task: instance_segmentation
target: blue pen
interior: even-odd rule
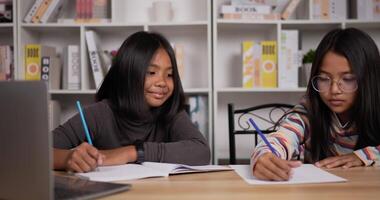
[[[91,145],[93,145],[92,141],[88,128],[87,123],[86,123],[84,115],[82,109],[81,105],[79,101],[76,101],[77,108],[79,112],[81,118],[82,124],[84,128],[87,140],[87,142]]]
[[[259,128],[253,120],[252,118],[249,118],[249,122],[251,123],[258,133],[260,137],[261,137],[264,142],[269,148],[273,154],[279,157],[278,153],[277,152],[269,142]]]

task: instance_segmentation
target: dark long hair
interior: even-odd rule
[[[356,99],[351,111],[351,117],[352,123],[356,124],[357,130],[359,134],[359,138],[354,149],[359,149],[368,146],[375,146],[380,144],[380,85],[380,58],[379,51],[375,43],[368,34],[360,30],[353,28],[335,29],[326,34],[318,46],[316,52],[316,56],[312,66],[310,78],[319,74],[322,62],[327,52],[331,51],[346,58],[353,72],[357,76],[358,86]],[[312,88],[311,80],[309,80],[306,95],[309,101],[307,118],[309,117],[311,134],[311,151],[312,161],[317,161],[332,155],[329,143],[331,123],[331,111],[322,101],[319,93]]]
[[[100,101],[106,99],[110,102],[113,110],[120,118],[124,118],[135,121],[149,121],[155,116],[164,121],[169,121],[180,111],[184,108],[184,94],[181,82],[179,76],[174,51],[167,39],[161,34],[141,31],[133,34],[126,39],[120,47],[109,71],[105,77],[101,86],[96,95],[96,101]],[[172,95],[163,105],[158,108],[150,109],[145,100],[144,93],[144,88],[145,76],[153,56],[159,48],[163,48],[168,54],[170,58],[173,70],[173,77],[174,87]]]

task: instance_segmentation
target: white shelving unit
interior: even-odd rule
[[[268,21],[242,20],[229,20],[221,19],[219,15],[219,10],[222,4],[228,4],[229,0],[213,0],[213,57],[214,62],[213,79],[214,87],[213,94],[214,100],[213,104],[214,118],[214,162],[217,163],[219,159],[229,159],[228,132],[228,118],[227,103],[234,103],[236,109],[248,107],[265,103],[287,103],[296,104],[306,91],[306,88],[256,88],[250,89],[242,88],[242,69],[241,42],[245,40],[252,40],[256,41],[267,40],[277,40],[277,47],[281,42],[280,34],[282,30],[294,29],[299,31],[300,35],[300,48],[304,51],[311,49],[315,49],[324,35],[330,30],[336,28],[357,27],[369,33],[375,39],[378,46],[380,46],[380,21],[364,21],[353,19],[328,21],[324,20],[312,20],[312,0],[303,0],[298,6],[294,16],[287,20],[272,20]],[[248,158],[253,150],[254,136],[245,135],[236,137],[237,149],[237,158]],[[278,48],[278,56],[282,52]]]
[[[17,19],[16,14],[17,2],[16,0],[12,0],[12,6],[13,4],[12,11],[12,23],[0,23],[0,36],[1,34],[0,41],[0,45],[9,45],[13,46],[13,55],[12,55],[14,59],[14,66],[17,66],[17,56]]]
[[[173,15],[172,21],[157,22],[152,15],[152,5],[155,0],[111,0],[110,11],[111,22],[107,23],[70,23],[66,24],[58,23],[35,24],[25,23],[22,20],[35,1],[36,0],[23,0],[18,7],[18,32],[17,37],[19,41],[18,50],[19,56],[18,60],[20,64],[17,72],[19,80],[24,78],[24,45],[30,43],[37,43],[56,47],[57,53],[60,57],[64,48],[68,45],[74,44],[80,46],[81,72],[81,90],[50,90],[51,98],[60,102],[62,111],[61,118],[62,123],[72,116],[76,112],[75,105],[75,100],[80,99],[83,105],[88,104],[94,101],[95,86],[89,62],[87,48],[85,40],[85,31],[92,30],[99,36],[99,40],[102,50],[117,50],[127,37],[135,32],[144,30],[159,32],[168,38],[171,43],[183,45],[185,54],[184,61],[185,70],[182,81],[185,92],[187,96],[198,95],[202,95],[208,97],[208,132],[203,134],[209,139],[211,146],[212,120],[212,93],[211,60],[212,56],[211,51],[211,0],[171,0]],[[71,5],[67,5],[63,16],[70,18],[74,18],[75,0]]]
[[[87,23],[65,23],[29,24],[22,21],[35,0],[13,0],[14,10],[14,22],[9,24],[0,24],[0,34],[6,37],[0,37],[0,44],[13,44],[17,79],[24,79],[24,45],[30,43],[38,43],[56,47],[58,55],[62,55],[63,48],[70,44],[80,45],[81,71],[81,89],[76,91],[68,90],[50,90],[51,98],[61,103],[61,123],[76,113],[74,101],[80,99],[83,104],[88,104],[94,101],[95,88],[91,70],[88,60],[88,54],[84,36],[86,30],[93,30],[98,34],[103,50],[116,50],[126,38],[134,32],[143,30],[160,32],[166,36],[171,42],[184,45],[185,50],[183,86],[187,96],[198,95],[206,96],[208,100],[208,133],[205,133],[213,150],[214,164],[220,159],[228,158],[228,134],[227,103],[234,103],[236,108],[241,108],[271,102],[297,103],[307,88],[278,88],[268,89],[258,88],[250,89],[242,88],[241,41],[246,40],[276,40],[280,44],[280,34],[282,30],[297,29],[300,34],[300,48],[305,51],[315,48],[325,33],[334,28],[356,27],[362,29],[370,34],[380,47],[380,21],[365,21],[354,19],[327,21],[312,19],[312,0],[302,0],[296,11],[296,15],[285,21],[281,20],[262,21],[242,20],[225,20],[219,18],[219,9],[222,4],[226,4],[230,0],[171,0],[172,10],[172,21],[156,21],[153,15],[152,5],[156,0],[111,0],[110,17],[110,23],[91,24]],[[252,149],[253,137],[237,137],[239,145],[237,152],[237,158],[245,158],[249,156]],[[65,17],[73,18],[75,14],[75,1],[66,8],[64,13]]]

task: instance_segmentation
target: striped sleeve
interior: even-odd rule
[[[278,131],[267,135],[266,136],[267,139],[279,154],[282,159],[290,160],[295,156],[299,155],[299,145],[303,143],[304,139],[305,127],[305,123],[299,114],[295,113],[292,113],[285,117],[285,119],[281,123]],[[263,141],[260,141],[254,150],[251,156],[251,165],[253,168],[258,158],[263,154],[270,151],[269,149]]]
[[[380,166],[380,145],[379,145],[375,147],[365,147],[365,148],[354,151],[355,155],[358,156],[365,165],[366,166]]]

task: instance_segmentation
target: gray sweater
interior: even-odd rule
[[[93,139],[93,145],[99,149],[111,149],[128,145],[132,145],[136,140],[140,140],[144,141],[145,161],[174,163],[178,163],[192,165],[200,165],[209,164],[210,160],[210,149],[207,142],[203,136],[193,124],[187,114],[183,111],[177,114],[168,126],[155,122],[147,124],[137,123],[119,119],[114,113],[106,100],[103,100],[84,108],[84,113],[88,127]],[[71,149],[86,141],[84,131],[79,114],[76,115],[63,124],[53,130],[54,138],[54,147],[60,149]]]

